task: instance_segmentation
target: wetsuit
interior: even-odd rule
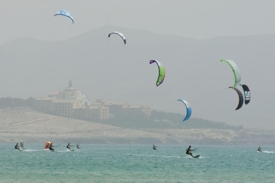
[[[49,151],[50,149],[53,153],[54,149],[51,147],[53,147],[52,142],[49,147]]]
[[[80,149],[79,143],[78,145],[77,143],[77,148]]]
[[[24,149],[24,143],[22,142],[20,142],[20,146]]]
[[[68,143],[67,147],[71,152],[70,144],[71,143]]]
[[[157,150],[155,145],[153,145],[153,150]]]
[[[261,147],[259,145],[258,151],[261,152],[262,152]]]
[[[18,142],[15,146],[15,150],[16,149],[20,151],[20,146],[19,148]]]
[[[193,149],[192,151],[191,146],[189,146],[187,150],[186,148],[186,154],[190,155],[190,156],[194,157],[192,154]]]

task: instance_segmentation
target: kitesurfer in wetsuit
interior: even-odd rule
[[[20,146],[24,149],[25,149],[24,146],[24,142],[20,142]]]
[[[49,147],[49,151],[50,149],[53,153],[54,151],[52,143],[51,143]]]
[[[20,151],[20,148],[18,143],[16,143],[15,148],[16,149]]]
[[[262,152],[260,145],[258,148],[258,152]]]
[[[79,143],[78,145],[77,143],[77,148],[80,149]]]
[[[70,147],[71,147],[70,144],[71,143],[68,143],[67,148],[71,151],[72,151]]]
[[[153,146],[153,150],[157,150],[156,146],[154,144]]]
[[[186,148],[186,154],[187,154],[194,158],[193,154],[192,156],[192,151],[195,151],[193,150],[192,150],[190,144],[187,150]]]

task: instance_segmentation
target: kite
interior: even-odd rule
[[[188,102],[184,100],[180,99],[176,100],[179,101],[180,101],[184,103],[186,107],[186,115],[184,119],[182,120],[184,121],[188,120],[191,116],[192,112],[192,110]]]
[[[246,105],[250,102],[251,98],[251,94],[250,90],[247,85],[243,84],[241,84],[242,87],[244,92],[245,102]]]
[[[150,60],[149,64],[150,62],[150,64],[155,63],[157,64],[159,72],[158,78],[156,82],[156,86],[159,86],[164,81],[165,77],[165,69],[161,62],[160,62],[156,60]]]
[[[122,33],[115,31],[114,31],[108,34],[108,38],[109,36],[110,38],[111,34],[116,34],[119,35],[123,40],[125,45],[126,43],[126,38]]]
[[[73,18],[69,12],[64,10],[60,10],[58,11],[53,15],[56,16],[63,16],[67,17],[71,19],[72,23],[74,23],[74,19]]]
[[[233,72],[234,76],[234,85],[232,87],[234,88],[240,83],[241,79],[241,74],[239,69],[237,65],[234,61],[230,60],[223,60],[225,59],[219,61],[224,62],[226,62],[231,68]]]
[[[237,110],[241,108],[243,104],[244,98],[243,100],[243,96],[240,90],[236,88],[230,87],[228,87],[234,89],[237,93],[239,97],[239,101],[238,105],[235,110]]]

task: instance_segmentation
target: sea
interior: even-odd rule
[[[193,155],[200,155],[200,158],[193,158],[185,154],[185,149],[190,145],[161,145],[155,144],[158,150],[153,150],[151,145],[104,145],[80,144],[80,150],[73,146],[74,151],[70,151],[66,149],[66,144],[58,144],[54,152],[42,149],[44,144],[30,144],[24,143],[25,149],[20,151],[14,149],[15,144],[0,144],[0,183],[28,183],[32,182],[37,183],[186,183],[275,183],[275,146],[262,147],[263,153],[257,153],[257,146],[192,146],[195,150]]]

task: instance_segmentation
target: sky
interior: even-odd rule
[[[172,35],[199,40],[214,38],[219,37],[274,34],[275,30],[274,17],[274,10],[275,1],[269,0],[184,0],[140,0],[138,1],[128,0],[20,0],[1,0],[1,5],[0,18],[1,24],[0,45],[19,38],[29,37],[46,41],[54,41],[65,40],[107,25],[112,26],[143,30],[166,35]],[[236,43],[232,51],[227,49],[228,45],[221,44],[219,40],[209,40],[209,49],[202,44],[201,55],[208,56],[209,61],[218,61],[225,56],[236,59],[244,75],[244,81],[249,83],[253,90],[253,100],[260,105],[263,94],[262,82],[252,82],[254,70],[261,68],[256,72],[261,72],[273,68],[272,58],[274,58],[272,47],[266,47],[268,41],[263,41],[260,45],[256,40],[255,45],[251,45],[254,55],[250,51],[249,42],[244,41],[240,44]],[[174,54],[175,58],[170,60],[180,60],[184,58],[192,63],[191,59],[202,61],[197,52],[195,42],[194,47],[190,46],[185,50]],[[20,66],[12,67],[13,61],[15,63],[19,60],[11,49],[12,54],[6,54],[6,61],[9,66],[20,73]],[[19,63],[20,64],[30,63],[33,69],[36,66],[39,70],[43,64],[43,60],[36,60],[36,56]],[[73,25],[70,19],[61,16],[57,17],[52,16],[59,10],[68,10],[74,18],[75,22]],[[91,54],[95,58],[107,59],[108,55],[102,58],[102,52],[87,52],[86,45],[79,50],[87,55]],[[200,115],[206,119],[220,121],[225,118],[232,121],[231,113],[225,117],[220,114],[220,119],[216,118],[216,115],[209,116],[202,116],[203,112],[196,116]],[[162,61],[173,56],[164,53],[173,54],[164,47],[162,51],[158,52],[158,56]],[[235,119],[240,119],[249,122],[246,117],[251,113],[250,108],[246,107],[242,112],[247,112],[241,115],[236,115]],[[269,124],[273,123],[273,116],[271,108],[271,101],[267,108],[269,111],[264,114]],[[20,80],[30,82],[26,79],[33,79],[33,73],[28,73],[25,77],[21,74]],[[149,60],[153,53],[140,54],[140,60]],[[131,54],[130,50],[136,46],[134,41],[128,43],[127,44],[127,54]],[[261,60],[263,54],[267,58],[264,62],[269,62],[264,65],[259,62],[249,63],[252,60]],[[112,46],[110,42],[108,53],[116,57],[116,52],[111,52],[113,44]],[[125,56],[124,60],[119,56],[117,60],[128,62],[128,56]],[[166,62],[165,65],[168,69],[172,70],[173,65]],[[63,76],[67,84],[70,75],[68,74]],[[86,70],[80,65],[78,75],[81,70],[86,74]],[[17,90],[13,90],[7,87],[7,91],[12,90],[17,97]],[[257,105],[251,105],[255,111],[258,111]],[[18,81],[18,76],[14,76],[9,78]],[[69,55],[66,59],[73,59],[75,55]],[[169,79],[170,76],[166,78],[167,87],[169,87]],[[239,121],[235,120],[230,124],[240,124]],[[51,75],[56,83],[54,85],[59,85],[56,78]],[[13,86],[13,83],[6,82],[6,86]],[[76,88],[83,90],[86,84]],[[33,84],[28,87],[40,88]],[[49,66],[49,76],[53,69]],[[150,48],[150,43],[143,48]],[[45,75],[44,80],[50,80]],[[262,116],[254,120],[261,120]],[[64,70],[70,69],[68,65]],[[233,103],[232,109],[237,104]],[[73,82],[77,84],[77,78]],[[236,95],[232,92],[232,98]],[[249,55],[251,60],[242,58],[248,58]],[[7,70],[5,66],[1,69]],[[165,87],[162,92],[165,94]],[[237,46],[239,50],[234,50]],[[242,53],[237,52],[242,49]],[[48,91],[48,87],[43,90]],[[8,74],[12,73],[9,69]],[[49,83],[54,86],[52,81]],[[257,127],[261,126],[258,122]],[[144,32],[140,35],[146,35]],[[262,45],[261,47],[252,47]],[[53,55],[52,58],[58,58]],[[140,43],[136,40],[137,45]],[[219,44],[223,45],[214,47]],[[78,80],[81,81],[80,75]],[[143,98],[142,93],[140,97]],[[213,76],[216,77],[217,73]]]
[[[0,44],[2,44],[21,37],[31,37],[42,40],[51,41],[63,40],[89,31],[107,25],[111,25],[128,28],[134,28],[163,34],[174,35],[195,39],[205,39],[223,36],[252,35],[271,34],[275,33],[274,15],[274,9],[275,1],[271,0],[206,0],[141,0],[137,1],[131,0],[23,0],[1,0],[1,5],[0,18],[1,24]],[[52,16],[60,9],[69,11],[75,19],[75,25],[70,25],[70,21],[61,21],[62,18]],[[57,25],[61,24],[67,32],[57,33]]]

